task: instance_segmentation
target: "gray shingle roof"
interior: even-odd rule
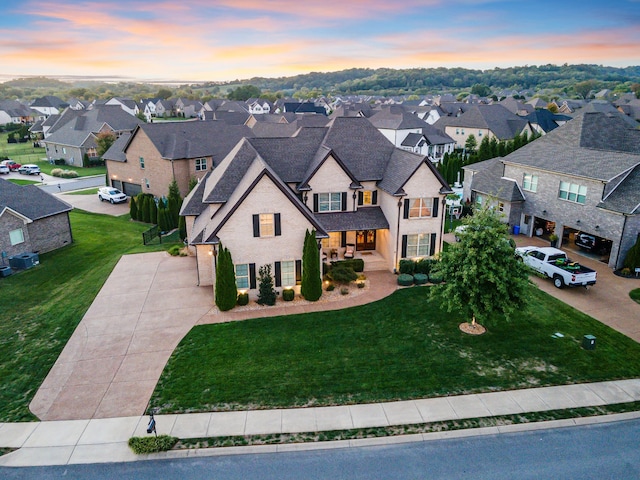
[[[450,144],[456,142],[450,136],[432,125],[427,124],[422,130],[422,135],[426,138],[428,145],[443,145]]]
[[[539,125],[542,130],[547,133],[553,130],[559,126],[558,122],[562,123],[569,121],[574,117],[560,114],[555,114],[546,109],[537,109],[523,118],[527,119],[532,124]]]
[[[212,171],[210,170],[203,178],[193,190],[193,191],[189,193],[185,199],[181,208],[180,215],[187,216],[196,216],[201,214],[206,209],[206,204],[202,202],[202,199],[204,194],[207,178],[211,175]]]
[[[72,206],[52,195],[33,185],[27,185],[23,186],[17,185],[0,178],[0,214],[7,207],[34,221],[43,218],[72,210]]]
[[[525,119],[516,115],[500,105],[485,105],[479,104],[473,106],[459,117],[449,118],[442,118],[436,122],[436,126],[443,124],[450,126],[467,128],[488,129],[500,140],[506,140],[511,139],[520,133],[527,123]]]
[[[520,202],[525,200],[523,193],[514,179],[508,179],[503,177],[504,166],[500,158],[496,158],[490,160],[485,163],[485,167],[473,176],[471,187],[472,190],[489,195],[508,202]]]
[[[576,115],[574,119],[503,158],[503,162],[528,166],[547,171],[583,177],[606,182],[640,163],[640,130],[628,128],[624,120],[620,118],[621,114],[613,115],[597,112],[587,112]]]
[[[619,183],[615,189],[605,198],[605,200],[599,203],[598,207],[616,212],[628,214],[640,214],[640,163],[629,173],[623,181]]]
[[[242,138],[253,136],[252,130],[245,126],[231,125],[217,121],[204,122],[198,121],[185,121],[181,122],[175,122],[144,124],[139,126],[150,139],[159,152],[162,158],[169,160],[186,159],[213,156],[214,166],[223,159]]]
[[[126,162],[126,156],[124,150],[131,137],[131,133],[127,132],[119,136],[109,149],[103,154],[103,159],[117,161],[122,162]]]
[[[389,229],[389,224],[381,208],[377,207],[370,207],[360,208],[353,212],[319,213],[314,214],[319,223],[323,226],[326,232],[334,232],[373,229]]]
[[[77,110],[67,109],[58,119],[48,132],[48,137],[43,141],[46,143],[78,146],[82,145],[90,134],[99,132],[106,124],[115,131],[130,131],[143,122],[140,119],[125,112],[117,105],[102,105],[89,110]]]
[[[416,133],[409,133],[402,142],[400,146],[411,147],[422,146],[426,141],[422,134]]]
[[[394,130],[413,129],[420,129],[425,128],[426,122],[415,115],[409,112],[402,105],[395,105],[383,108],[382,110],[376,113],[369,118],[370,122],[378,129],[390,129]]]

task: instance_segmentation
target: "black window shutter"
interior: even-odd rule
[[[282,283],[281,280],[281,262],[277,261],[274,264],[275,285],[275,287],[280,287]]]
[[[255,289],[256,287],[256,272],[255,263],[254,263],[249,264],[250,285],[250,289]]]
[[[341,209],[342,211],[346,211],[347,209],[347,192],[342,192],[342,204]]]
[[[438,197],[434,197],[436,198],[433,198],[433,202],[432,217],[438,217],[439,198]]]
[[[318,194],[313,194],[313,212],[318,212]]]
[[[372,193],[372,203],[373,205],[377,205],[377,190],[374,190]]]
[[[342,232],[341,233],[341,247],[346,247],[346,239],[347,233],[348,232],[344,231]]]
[[[430,243],[430,255],[432,255],[432,257],[435,253],[436,243],[436,234],[434,233],[431,234]]]
[[[296,285],[302,281],[302,261],[300,260],[295,260],[295,264]]]
[[[274,216],[275,232],[275,236],[280,236],[281,234],[281,217],[280,213],[275,213]]]
[[[260,232],[259,215],[255,214],[253,216],[253,237],[258,237],[260,236]]]
[[[407,235],[403,235],[402,238],[402,243],[401,258],[406,258],[407,252]]]
[[[404,202],[404,210],[403,217],[404,219],[408,219],[409,217],[409,209],[410,205],[409,203],[409,199],[405,199]]]
[[[358,193],[358,206],[363,205],[363,193],[364,192],[360,191]]]

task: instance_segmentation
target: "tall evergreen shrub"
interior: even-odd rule
[[[138,211],[136,197],[132,196],[130,199],[130,216],[132,220],[137,220],[138,218]]]
[[[227,311],[231,309],[235,306],[237,298],[237,289],[235,279],[235,275],[233,262],[231,254],[221,243],[217,258],[215,293],[215,302],[217,307],[222,311]]]
[[[322,296],[322,279],[320,273],[320,262],[315,230],[306,231],[303,249],[303,265],[301,289],[301,295],[306,299],[310,301],[316,301]]]
[[[259,268],[259,291],[257,303],[261,305],[274,305],[276,302],[276,291],[275,293],[273,278],[271,272],[271,264],[265,264]]]

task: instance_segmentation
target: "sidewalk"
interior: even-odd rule
[[[384,403],[328,407],[220,412],[156,416],[157,433],[171,435],[180,438],[308,432],[401,425],[502,415],[640,401],[640,379],[626,380],[540,388]],[[332,442],[172,451],[153,455],[135,456],[126,443],[131,436],[147,436],[146,429],[148,418],[139,416],[102,419],[0,424],[0,446],[20,449],[0,458],[0,466],[25,466],[120,462],[154,458],[183,458],[188,456],[219,455],[238,453],[258,453],[387,444],[411,441],[419,441],[465,435],[495,434],[523,430],[575,425],[640,417],[640,413],[634,412],[627,414],[466,430],[461,432],[448,432]]]

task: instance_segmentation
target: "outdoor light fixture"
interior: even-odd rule
[[[600,228],[599,225],[596,225],[595,229],[598,230]]]
[[[581,223],[579,219],[575,222],[578,224],[580,224]]]
[[[542,212],[543,214],[547,214],[547,210],[543,210]]]

